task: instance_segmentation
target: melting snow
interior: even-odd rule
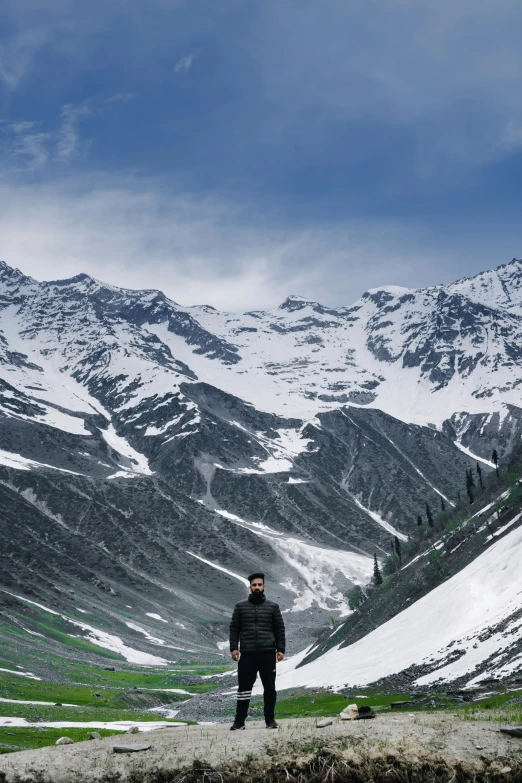
[[[122,437],[117,434],[112,424],[105,430],[101,430],[101,434],[110,447],[115,451],[130,460],[133,466],[125,472],[138,473],[145,475],[154,475],[150,468],[146,457],[138,452]]]
[[[356,496],[350,494],[350,496],[356,505],[362,510],[369,515],[372,519],[389,532],[396,536],[403,541],[407,541],[408,537],[404,534],[399,531],[395,528],[378,514],[375,512],[367,508],[358,500]]]
[[[146,613],[146,617],[147,616],[160,621],[164,623],[168,623],[168,621],[163,618],[158,614],[152,613]]]
[[[187,553],[204,563],[220,571],[225,573],[234,578],[237,579],[247,586],[249,586],[248,580],[241,576],[231,571],[200,556],[187,550]]]
[[[3,668],[0,667],[0,672],[6,672],[6,673],[23,677],[36,680],[41,680],[41,678],[29,672],[24,672],[11,670]]]
[[[20,470],[30,470],[33,468],[42,468],[55,470],[69,474],[76,475],[82,475],[77,472],[32,460],[15,453],[3,450],[0,450],[0,464],[12,468]]]
[[[186,723],[178,722],[154,721],[141,722],[133,721],[115,721],[111,722],[93,721],[58,721],[54,722],[46,721],[31,722],[24,718],[6,717],[0,717],[0,726],[7,727],[30,727],[59,728],[111,729],[124,732],[129,728],[136,725],[140,731],[145,732],[161,728],[169,727],[186,726]]]
[[[94,644],[119,654],[129,662],[144,665],[167,665],[168,661],[162,658],[136,650],[128,646],[117,636],[95,628],[87,624],[78,621],[57,612],[43,605],[12,593],[7,593],[22,601],[33,605],[56,616],[59,616],[70,623],[88,632],[87,639]]]
[[[296,584],[289,578],[281,585],[297,595],[292,611],[301,611],[310,607],[315,603],[326,610],[332,610],[332,605],[343,614],[349,613],[344,596],[335,586],[338,575],[342,575],[347,580],[357,584],[367,584],[373,571],[373,560],[367,556],[342,550],[333,550],[306,543],[294,537],[289,537],[261,523],[249,522],[229,512],[222,510],[215,510],[218,514],[266,539],[280,556],[297,572],[306,585],[304,589]]]

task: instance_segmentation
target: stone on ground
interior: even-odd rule
[[[114,753],[125,753],[130,752],[130,753],[143,751],[147,750],[151,748],[151,744],[132,744],[130,745],[115,745],[113,748]]]
[[[332,718],[322,718],[324,719],[319,720],[316,725],[319,728],[324,728],[334,723]]]
[[[71,738],[64,736],[55,741],[57,746],[64,745],[73,744],[73,740]]]

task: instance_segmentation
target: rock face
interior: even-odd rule
[[[64,281],[38,282],[0,262],[0,533],[3,548],[0,607],[25,613],[25,620],[36,623],[40,605],[52,610],[59,629],[129,660],[168,660],[172,655],[219,654],[217,644],[225,640],[230,606],[245,595],[245,575],[262,567],[268,577],[270,596],[282,604],[296,649],[308,642],[332,612],[346,611],[345,590],[370,578],[374,553],[388,553],[392,535],[407,538],[427,500],[436,509],[442,496],[450,504],[461,486],[465,469],[479,457],[487,462],[494,446],[502,457],[522,434],[522,409],[518,406],[522,379],[522,262],[514,261],[507,266],[452,286],[418,290],[387,288],[369,291],[352,307],[329,308],[293,295],[276,310],[227,315],[207,306],[183,308],[157,291],[120,290],[83,275]],[[112,628],[110,640],[99,628]]]

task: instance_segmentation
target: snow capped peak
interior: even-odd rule
[[[363,296],[379,294],[381,291],[392,296],[400,296],[404,294],[412,293],[419,289],[412,289],[395,285],[386,285],[376,288],[372,288],[367,290]]]
[[[0,259],[0,281],[12,282],[21,283],[19,282],[32,283],[37,282],[32,278],[25,275],[18,269],[10,266],[4,261]]]
[[[284,301],[278,308],[280,310],[286,310],[291,312],[302,309],[308,306],[317,306],[318,303],[298,295],[289,295]]]

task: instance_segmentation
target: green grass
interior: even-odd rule
[[[477,701],[471,704],[468,704],[459,710],[460,716],[466,720],[480,720],[495,721],[508,724],[522,725],[522,703],[514,704],[509,704],[514,700],[522,701],[522,690],[517,690],[506,693],[496,694]]]
[[[75,704],[81,706],[88,706],[97,709],[111,707],[115,708],[134,707],[143,708],[151,705],[152,700],[162,704],[181,701],[185,698],[180,694],[166,693],[162,691],[145,691],[141,693],[123,687],[117,688],[105,687],[99,683],[92,685],[85,685],[59,684],[26,679],[0,672],[0,697],[31,701],[45,701]],[[0,709],[5,713],[4,704]],[[99,692],[100,696],[96,698],[95,694]],[[142,680],[142,687],[151,687],[143,685]]]
[[[75,742],[88,740],[89,733],[92,731],[98,731],[102,737],[121,735],[121,732],[112,730],[102,729],[96,730],[92,729],[72,728],[62,729],[48,728],[22,728],[0,727],[0,754],[43,747],[55,744],[57,739],[63,736],[67,736]]]
[[[401,694],[385,695],[369,692],[361,698],[362,694],[347,695],[327,692],[323,692],[316,694],[300,694],[283,696],[278,699],[276,710],[279,717],[283,718],[298,717],[325,717],[338,715],[348,704],[355,703],[359,706],[370,706],[377,711],[388,709],[391,702],[410,700],[408,694]]]

